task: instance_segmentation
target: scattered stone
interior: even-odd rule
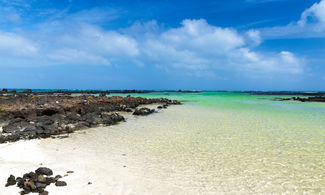
[[[15,176],[12,175],[11,174],[7,180],[7,184],[5,186],[7,187],[13,185],[17,184],[16,183],[16,181]]]
[[[17,185],[18,187],[23,188],[24,186],[24,179],[20,177],[17,177],[16,179]]]
[[[30,191],[36,190],[36,186],[34,182],[35,181],[30,180],[26,180],[24,183],[24,189],[25,189],[32,190]]]
[[[91,185],[92,183],[93,182],[88,182],[88,185]]]
[[[143,116],[148,115],[154,112],[156,110],[147,108],[143,107],[145,108],[136,109],[133,114],[134,115],[139,115]]]
[[[45,183],[46,182],[46,178],[42,175],[39,175],[37,180],[39,181],[37,182]]]
[[[132,112],[132,109],[130,108],[126,108],[125,111],[128,112]]]
[[[47,185],[45,183],[41,183],[37,182],[35,184],[37,189],[38,188],[45,188]]]
[[[68,184],[64,181],[56,181],[55,184],[57,186],[65,186]]]
[[[54,177],[47,177],[46,180],[46,184],[49,185],[52,183],[56,183],[54,182],[56,181]]]
[[[73,171],[67,171],[68,174],[73,173],[75,172]]]
[[[5,136],[0,135],[0,144],[4,143],[6,140]]]
[[[40,192],[39,195],[46,195],[50,194],[46,191],[42,191],[44,192]]]
[[[56,186],[66,186],[67,184],[66,182],[62,181],[58,181],[58,179],[62,177],[59,175],[57,175],[56,178],[52,177],[48,177],[53,174],[52,170],[48,168],[44,167],[40,167],[34,172],[30,172],[23,175],[23,177],[17,177],[15,180],[15,176],[11,175],[10,176],[7,180],[6,188],[7,187],[11,185],[15,185],[17,182],[17,187],[24,189],[19,193],[25,195],[25,194],[34,193],[38,193],[41,195],[47,195],[48,193],[45,189],[46,187],[52,183],[55,183]]]
[[[48,176],[53,175],[53,171],[50,169],[45,167],[42,167],[38,168],[35,172],[39,175],[47,175]]]
[[[61,175],[57,175],[56,177],[55,175],[55,179],[54,177],[55,181],[57,181],[61,178],[63,177]]]

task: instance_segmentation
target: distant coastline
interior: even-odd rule
[[[0,91],[0,95],[7,94],[13,94],[22,95],[26,94],[43,95],[54,95],[52,94],[61,95],[82,94],[125,94],[144,93],[163,92],[167,92],[188,93],[199,93],[202,91],[194,90],[134,90],[136,89],[130,90],[79,90],[59,89],[5,89],[5,88]]]

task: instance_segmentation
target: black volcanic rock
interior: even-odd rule
[[[24,93],[32,93],[32,90],[31,89],[28,89],[24,90]]]
[[[16,181],[15,176],[11,175],[10,176],[7,180],[7,182],[5,186],[7,187],[8,186],[15,185],[16,183]]]
[[[57,186],[65,186],[68,184],[64,181],[56,181],[55,184]]]
[[[39,175],[47,175],[48,176],[53,175],[53,171],[50,169],[46,167],[42,167],[38,168],[35,172]]]
[[[35,92],[31,95],[19,92],[17,96],[7,96],[3,99],[0,98],[0,124],[2,124],[2,132],[0,132],[0,143],[11,142],[23,139],[46,138],[56,135],[75,132],[74,131],[91,127],[95,127],[99,125],[113,125],[119,122],[125,121],[124,117],[115,111],[131,112],[140,105],[153,104],[159,103],[163,105],[180,104],[180,102],[163,98],[156,98],[150,99],[130,96],[124,97],[117,96],[109,97],[103,96],[101,97],[86,95],[74,97],[68,96],[37,96]],[[147,115],[155,111],[153,110],[144,108],[135,110],[133,115]]]
[[[148,115],[154,112],[156,110],[147,108],[143,107],[145,108],[136,109],[133,114],[134,115],[142,115],[143,116]]]
[[[323,96],[313,96],[309,97],[299,97],[283,98],[276,98],[273,100],[282,101],[293,101],[308,102],[320,102],[325,103],[325,97]]]
[[[15,185],[17,182],[17,187],[24,189],[19,193],[22,194],[37,193],[45,195],[49,193],[48,192],[44,190],[47,186],[53,183],[57,186],[66,186],[67,184],[66,182],[62,181],[58,181],[60,178],[49,177],[49,175],[52,175],[53,173],[51,169],[44,167],[40,167],[34,172],[30,172],[23,175],[23,177],[17,177],[17,180],[12,174],[7,180],[6,188],[7,187],[11,185]]]

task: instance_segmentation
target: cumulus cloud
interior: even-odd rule
[[[16,34],[0,32],[0,55],[13,55],[24,56],[11,61],[12,66],[16,63],[30,65],[106,65],[104,66],[115,64],[128,66],[132,65],[143,67],[152,66],[167,71],[182,72],[186,75],[211,77],[218,77],[218,71],[227,71],[241,73],[248,75],[253,74],[301,74],[304,70],[304,61],[288,51],[266,53],[257,51],[257,47],[262,41],[259,30],[250,30],[246,32],[240,32],[232,28],[224,28],[208,24],[206,20],[183,20],[179,27],[165,29],[155,21],[144,23],[137,22],[128,28],[116,30],[104,29],[97,23],[91,23],[87,20],[74,20],[76,15],[93,14],[93,12],[80,12],[68,17],[58,17],[54,19],[37,25],[33,28],[34,32]],[[29,61],[20,59],[27,56],[34,59]]]
[[[299,25],[303,26],[309,23],[309,22],[314,23],[314,22],[318,23],[320,29],[318,30],[324,30],[325,26],[325,0],[321,0],[321,2],[313,4],[313,5],[302,13],[301,18],[298,22]]]
[[[260,35],[260,31],[256,30],[250,30],[246,32],[246,34],[248,38],[249,42],[250,40],[253,45],[257,45],[261,44],[262,40]]]
[[[242,34],[233,29],[216,27],[208,24],[204,19],[200,20],[184,20],[179,28],[173,28],[144,41],[142,48],[142,58],[147,59],[149,64],[155,64],[161,67],[161,63],[168,68],[181,68],[184,70],[203,71],[208,71],[227,70],[259,73],[263,74],[268,73],[275,73],[298,74],[302,73],[304,68],[302,60],[298,58],[292,53],[285,51],[278,53],[265,53],[253,51],[251,42],[255,46],[262,42],[258,31],[253,30]]]
[[[292,38],[321,37],[325,37],[325,0],[321,0],[320,2],[314,4],[309,8],[304,11],[301,15],[300,19],[285,26],[279,26],[268,28],[261,29],[262,37],[267,39],[278,38],[285,38],[289,37]]]

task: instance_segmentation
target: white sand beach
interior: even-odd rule
[[[43,166],[53,169],[54,176],[59,174],[63,176],[68,171],[74,171],[60,180],[66,181],[68,185],[64,187],[56,187],[53,183],[45,189],[51,194],[58,195],[65,195],[78,194],[82,195],[97,194],[150,194],[154,193],[159,194],[165,194],[171,191],[178,191],[166,186],[154,179],[149,182],[141,172],[142,168],[141,162],[136,162],[130,154],[130,148],[123,144],[123,137],[115,137],[118,136],[123,136],[124,130],[132,128],[132,125],[139,122],[146,117],[134,117],[128,114],[129,121],[118,125],[107,127],[101,127],[79,131],[69,135],[69,138],[55,139],[29,140],[3,144],[0,145],[0,182],[0,195],[16,195],[21,191],[18,187],[14,186],[5,187],[5,183],[9,175],[12,174],[17,177]],[[104,139],[100,135],[105,131]],[[111,136],[112,140],[105,140]]]

